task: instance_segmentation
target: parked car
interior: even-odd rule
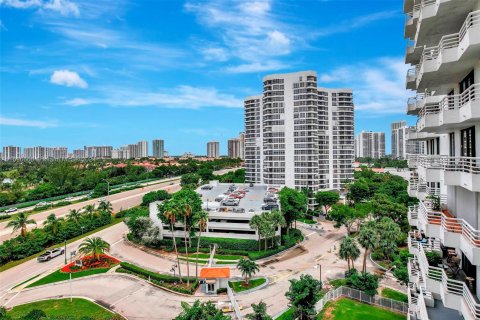
[[[101,203],[99,202],[105,202],[108,200],[105,198],[101,198],[97,200],[97,202]]]
[[[213,189],[213,186],[209,185],[205,185],[200,188],[203,190],[209,190]]]
[[[13,208],[10,208],[6,210],[5,209],[5,213],[10,213],[14,212],[18,210],[16,207],[11,207]]]
[[[262,206],[262,210],[270,210],[279,209],[279,208],[278,204],[265,204],[263,205]]]
[[[48,261],[54,258],[63,254],[64,254],[64,249],[60,248],[54,248],[56,249],[46,251],[44,254],[40,255],[37,259],[39,262],[43,262]]]
[[[63,200],[67,201],[70,201],[74,199],[73,197],[68,197]]]
[[[224,200],[226,197],[226,195],[220,194],[222,195],[218,195],[215,199],[216,202],[220,202]]]
[[[239,202],[237,199],[227,199],[222,202],[222,205],[227,206],[237,206]]]

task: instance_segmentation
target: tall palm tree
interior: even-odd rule
[[[354,260],[356,260],[360,255],[360,251],[355,241],[352,237],[348,236],[342,240],[342,241],[340,245],[339,254],[340,258],[341,258],[347,261],[348,266],[348,270],[350,270],[350,260],[352,263],[352,267],[354,270]]]
[[[261,234],[260,229],[262,226],[262,219],[260,215],[254,215],[251,219],[249,223],[249,226],[257,231],[258,239],[258,250],[260,253],[261,247]]]
[[[58,233],[59,230],[61,225],[64,220],[63,218],[57,218],[57,216],[53,213],[46,217],[48,218],[43,222],[43,224],[46,229],[51,231],[54,236]]]
[[[108,201],[102,201],[99,203],[98,210],[112,214],[113,210],[112,204]]]
[[[23,212],[21,212],[12,218],[12,219],[7,225],[7,227],[13,227],[13,229],[12,233],[13,233],[18,230],[20,230],[21,236],[25,237],[27,229],[27,225],[30,224],[36,224],[36,221],[32,219],[28,219],[28,215]]]
[[[237,266],[237,267],[241,273],[245,280],[244,282],[248,285],[249,283],[249,278],[259,271],[259,266],[253,261],[247,258],[243,258],[238,261]]]
[[[93,218],[95,211],[95,205],[93,204],[88,204],[90,205],[86,205],[83,209],[85,213],[89,218]]]
[[[272,242],[272,246],[274,246],[274,242],[276,230],[280,227],[284,227],[286,226],[286,222],[284,217],[279,210],[274,210],[269,213],[269,221],[270,221],[273,233]]]
[[[92,255],[94,259],[94,260],[98,260],[98,255],[109,251],[110,249],[110,244],[99,237],[95,237],[91,238],[87,238],[80,244],[79,249],[78,248],[79,253],[86,255]]]
[[[198,227],[199,231],[197,240],[196,261],[196,267],[195,270],[197,279],[198,277],[198,263],[199,249],[201,240],[201,236],[202,232],[206,230],[207,223],[209,214],[207,211],[203,211],[198,212],[195,217],[195,220],[198,225]]]
[[[364,249],[363,269],[362,267],[363,272],[366,272],[366,262],[367,256],[369,251],[374,249],[378,244],[379,240],[378,234],[376,230],[368,224],[364,224],[366,225],[362,225],[358,234],[357,239],[359,243]]]
[[[68,216],[67,214],[67,218],[69,221],[73,221],[77,225],[81,217],[81,213],[80,210],[72,209],[69,212]]]
[[[184,238],[185,250],[187,269],[187,285],[189,285],[189,281],[190,277],[189,272],[189,262],[188,249],[187,230],[190,229],[189,224],[190,219],[192,214],[192,209],[190,205],[186,203],[182,205],[182,211],[181,213],[183,217],[184,233]]]
[[[168,201],[170,202],[165,203],[165,205],[163,213],[164,217],[168,220],[174,246],[175,253],[176,255],[179,274],[180,282],[182,282],[181,268],[177,245],[176,243],[176,239],[174,231],[174,227],[177,219],[177,208],[176,208],[173,200]]]

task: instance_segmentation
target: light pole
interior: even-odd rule
[[[319,269],[319,280],[322,281],[322,273],[321,264],[317,264],[314,266],[315,269]]]
[[[67,264],[67,253],[66,248],[67,242],[65,239],[64,246],[64,251],[65,265]]]

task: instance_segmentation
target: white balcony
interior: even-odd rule
[[[412,68],[407,71],[406,82],[406,87],[407,89],[416,90],[416,82],[418,71],[419,68],[417,67],[413,68]]]
[[[423,90],[427,88],[431,89],[445,85],[449,87],[452,82],[456,83],[462,79],[456,79],[454,75],[458,75],[458,77],[462,77],[464,73],[473,68],[478,59],[480,52],[480,10],[469,13],[459,32],[443,36],[437,45],[424,48],[420,62],[416,80],[416,86],[417,90]]]
[[[443,164],[443,160],[442,156],[428,155],[423,155],[418,157],[417,165],[417,171],[419,179],[428,182],[438,182],[442,180],[443,169],[444,165]]]
[[[443,303],[446,307],[460,311],[465,319],[480,319],[480,304],[477,298],[471,292],[466,283],[457,280],[451,279],[447,276],[446,272],[441,268],[430,266],[426,257],[425,252],[431,250],[438,251],[437,247],[432,249],[429,244],[423,245],[418,242],[410,241],[409,246],[416,247],[416,257],[418,262],[419,274],[425,277],[426,290],[431,292],[438,297],[440,297]]]
[[[416,227],[418,227],[418,206],[416,205],[412,206],[411,205],[408,209],[408,217],[409,225]]]
[[[480,192],[480,157],[445,157],[445,161],[444,165],[445,170],[444,174],[445,184],[448,185],[460,186],[470,191],[475,192]]]
[[[429,97],[429,101],[433,101],[435,97],[439,101],[427,104],[420,110],[417,125],[417,129],[419,132],[442,133],[448,132],[455,129],[465,127],[473,123],[480,121],[480,82],[472,85],[459,95],[438,96]]]

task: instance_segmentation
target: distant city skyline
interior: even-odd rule
[[[88,145],[103,145],[121,146],[129,141],[150,140],[160,137],[168,142],[167,150],[172,154],[181,154],[187,151],[203,155],[206,142],[213,140],[221,141],[220,154],[227,154],[227,140],[243,130],[243,99],[262,90],[258,80],[268,74],[310,70],[318,71],[318,86],[330,88],[352,88],[356,107],[356,134],[363,130],[389,132],[389,123],[403,119],[412,125],[416,119],[404,115],[407,98],[414,95],[403,89],[407,67],[404,63],[405,40],[390,35],[403,33],[404,21],[401,2],[392,1],[375,1],[375,8],[352,0],[310,2],[307,7],[300,2],[274,0],[259,2],[241,1],[232,3],[206,0],[199,2],[186,1],[136,2],[134,6],[127,1],[96,2],[86,1],[61,1],[55,6],[42,6],[42,1],[20,6],[16,1],[0,2],[1,18],[0,26],[2,67],[0,134],[2,143],[24,146],[52,145],[65,146],[72,150]],[[378,45],[368,44],[373,34]],[[322,12],[322,19],[318,20],[318,12]],[[390,138],[386,148],[390,151]]]

